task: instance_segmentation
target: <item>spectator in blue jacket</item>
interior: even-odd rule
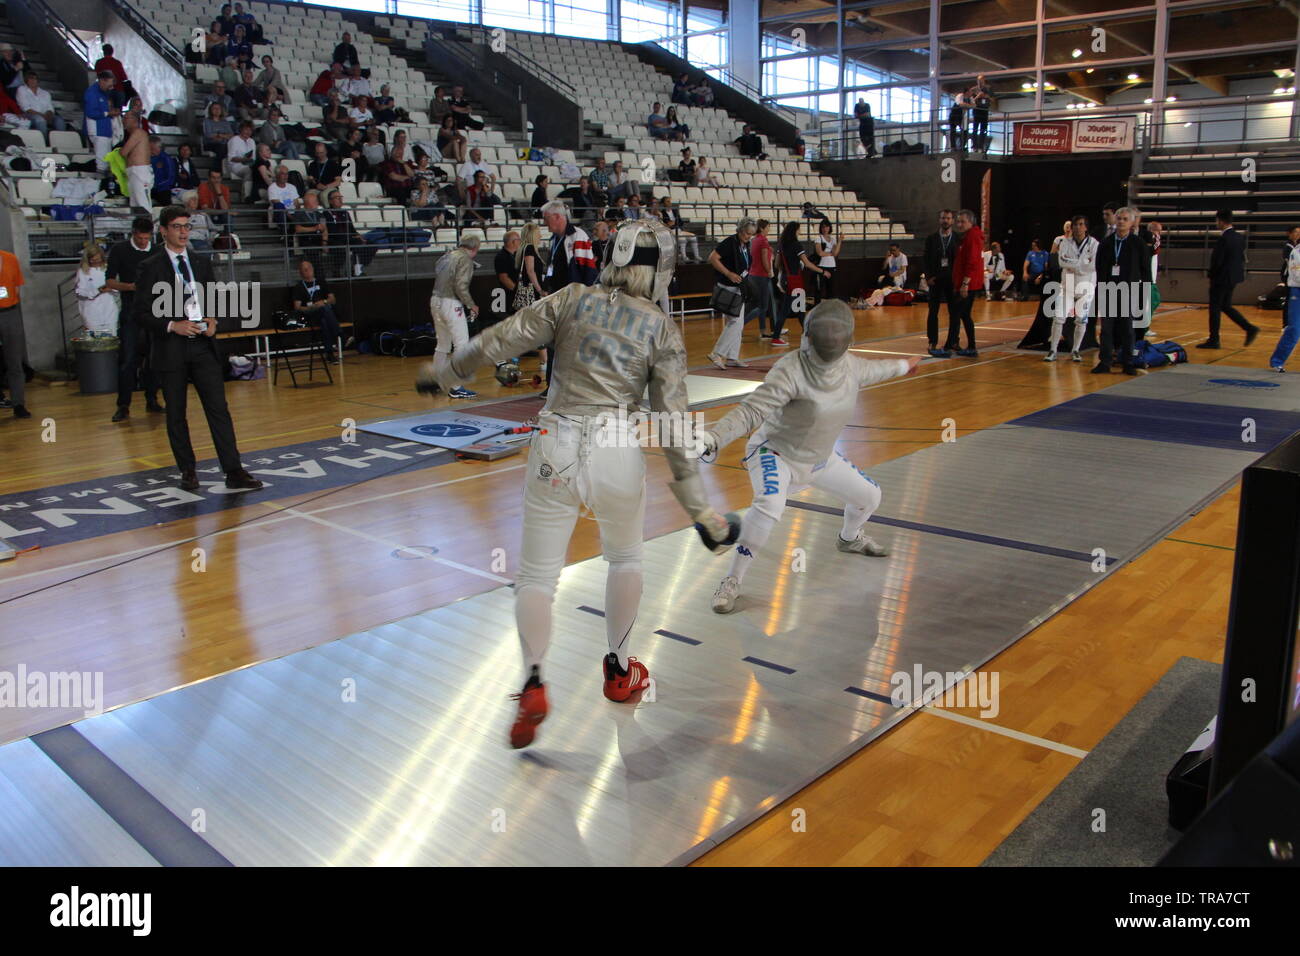
[[[177,173],[178,165],[176,159],[163,150],[161,136],[151,135],[148,140],[149,144],[150,165],[153,172],[154,183],[150,194],[156,204],[164,206],[173,204],[173,190],[177,188]]]
[[[93,146],[98,172],[103,173],[107,171],[106,155],[112,149],[113,118],[121,114],[120,107],[115,106],[111,95],[116,77],[110,72],[104,71],[97,74],[96,82],[87,89],[83,99],[84,131]]]

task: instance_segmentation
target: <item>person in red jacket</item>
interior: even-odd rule
[[[954,348],[959,344],[960,336],[956,324],[958,318],[965,329],[968,345],[967,349],[956,349],[956,354],[965,357],[978,357],[975,340],[972,310],[975,295],[984,288],[984,236],[977,223],[975,214],[971,210],[963,209],[958,213],[955,228],[961,240],[953,265],[952,280],[956,306],[949,335],[949,345]]]

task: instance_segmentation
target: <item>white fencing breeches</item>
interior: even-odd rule
[[[1085,337],[1092,308],[1095,288],[1093,280],[1090,276],[1086,281],[1063,283],[1061,293],[1053,300],[1061,306],[1053,310],[1058,314],[1052,315],[1052,328],[1048,351],[1055,352],[1062,336],[1066,319],[1072,316],[1075,320],[1073,332],[1072,352],[1078,352]]]
[[[464,306],[459,300],[434,296],[430,303],[437,341],[436,350],[442,353],[448,353],[466,346],[469,340],[467,320]]]
[[[542,412],[538,425],[547,432],[533,434],[525,480],[522,550],[516,580],[516,616],[526,668],[539,665],[551,638],[551,602],[564,565],[569,542],[581,508],[586,505],[597,520],[603,556],[608,563],[605,616],[609,649],[619,655],[620,666],[626,666],[628,637],[639,603],[645,504],[645,465],[635,430],[622,431],[612,416],[574,417]]]
[[[133,207],[141,207],[146,210],[151,210],[153,205],[150,193],[154,182],[154,177],[152,167],[148,165],[142,166],[127,166],[127,173],[129,188],[129,204]]]

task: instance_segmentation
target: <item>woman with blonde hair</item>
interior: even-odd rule
[[[545,265],[540,256],[541,228],[537,222],[528,222],[521,231],[521,240],[514,257],[519,276],[519,280],[512,305],[515,312],[532,305],[545,295],[541,279],[545,272]],[[540,370],[534,381],[535,386],[546,377],[549,360],[549,350],[544,347],[538,350],[541,363]]]
[[[102,248],[94,242],[86,242],[84,246],[74,290],[84,328],[95,333],[117,334],[119,306],[117,296],[107,285],[106,268],[106,256]]]

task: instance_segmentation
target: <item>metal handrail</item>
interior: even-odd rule
[[[26,6],[36,14],[48,28],[57,33],[68,46],[79,55],[81,59],[89,65],[91,63],[88,46],[62,19],[59,15],[42,0],[25,0]]]
[[[699,71],[709,78],[715,79],[738,92],[757,104],[777,114],[787,121],[797,126],[797,112],[793,108],[778,105],[772,97],[763,96],[761,90],[733,72],[729,67],[719,66],[705,68],[691,63],[691,69]],[[669,50],[657,41],[642,41],[639,45],[648,47],[652,46],[670,56],[685,59]],[[710,70],[716,70],[721,77],[711,77]]]
[[[512,45],[505,43],[502,53],[520,65],[537,74],[575,103],[578,92],[577,88]],[[491,46],[491,30],[501,28],[473,25],[467,27],[458,25],[458,29],[465,29],[473,36],[481,35],[485,37],[484,42]]]
[[[106,0],[110,7],[142,36],[168,63],[174,70],[183,76],[185,72],[185,58],[183,53],[165,36],[154,27],[151,22],[125,0]]]

